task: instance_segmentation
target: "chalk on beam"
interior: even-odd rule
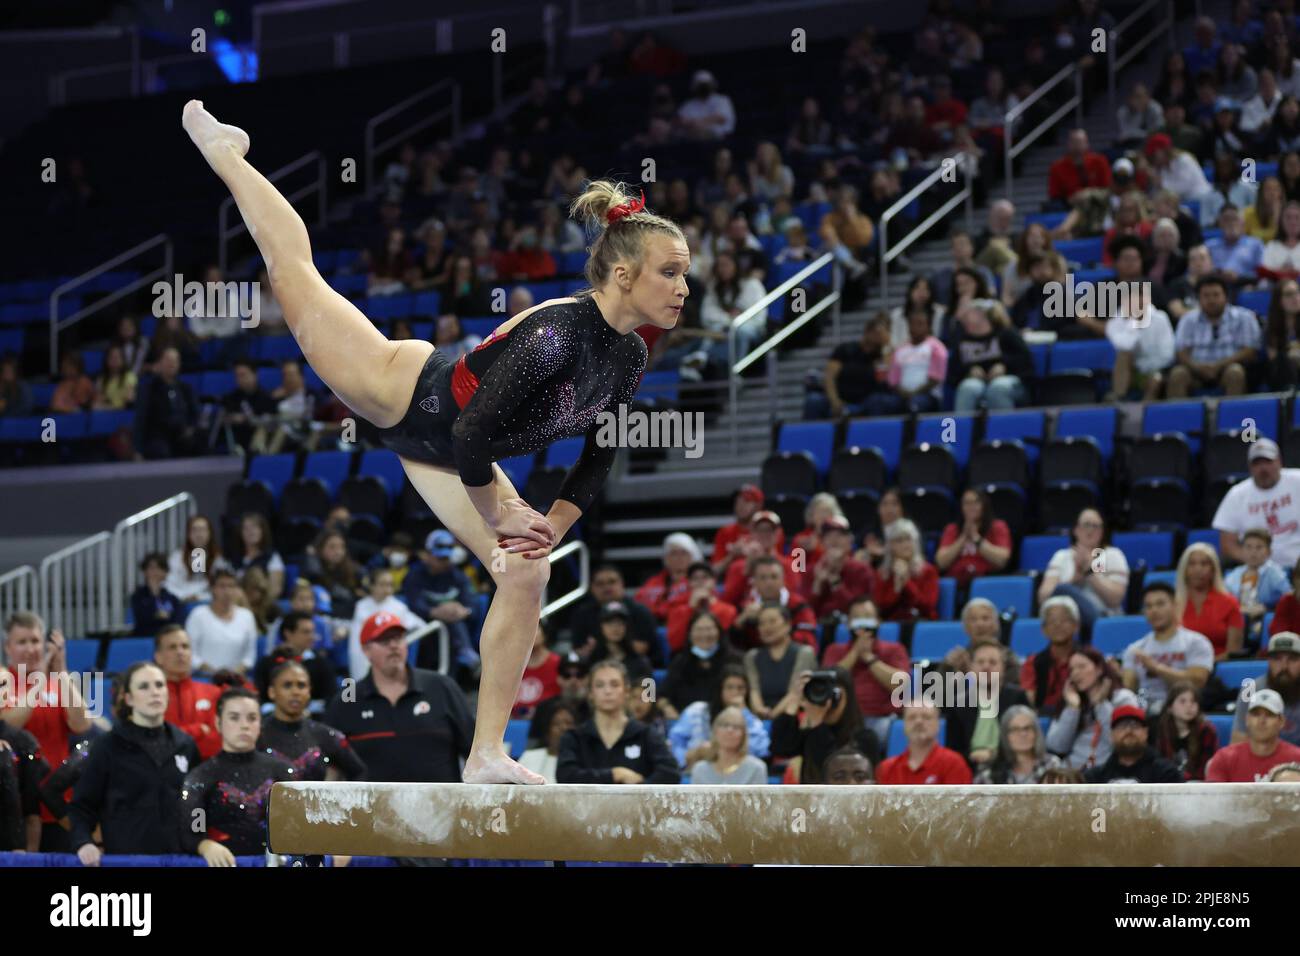
[[[501,785],[336,782],[275,784],[269,807],[269,842],[275,853],[503,859],[731,864],[1002,866],[1048,865],[1147,866],[1283,866],[1300,859],[1300,788],[1292,784],[1222,784],[862,787]]]

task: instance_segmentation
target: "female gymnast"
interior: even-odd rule
[[[570,211],[600,226],[585,272],[591,288],[572,298],[548,300],[503,323],[485,342],[453,364],[426,341],[389,341],[352,303],[332,289],[314,268],[306,226],[287,200],[244,159],[250,140],[243,130],[217,122],[199,101],[188,102],[181,125],[231,192],[262,258],[289,328],[310,365],[347,406],[380,428],[385,444],[398,453],[409,479],[443,524],[489,569],[497,588],[480,637],[483,663],[474,740],[463,773],[464,782],[542,784],[545,780],[508,757],[503,735],[532,646],[550,568],[546,558],[596,497],[617,451],[597,443],[597,415],[632,399],[646,365],[647,349],[633,329],[647,323],[669,330],[676,325],[688,292],[685,276],[691,262],[685,237],[675,223],[647,212],[614,182],[592,182]],[[540,451],[558,438],[585,435],[584,448],[545,517],[528,506],[495,461]]]

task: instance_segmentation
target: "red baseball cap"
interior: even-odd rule
[[[1155,133],[1148,138],[1144,146],[1144,154],[1149,157],[1153,156],[1156,152],[1172,148],[1172,140],[1166,133]]]
[[[406,629],[399,618],[393,612],[381,611],[372,615],[364,622],[360,636],[360,642],[363,646],[373,641],[381,639],[393,630],[399,630],[405,633]]]
[[[757,486],[753,484],[746,484],[741,486],[737,493],[738,498],[751,500],[761,506],[765,500],[764,492]]]
[[[1137,705],[1127,704],[1115,708],[1112,713],[1111,723],[1112,727],[1120,721],[1124,719],[1135,719],[1145,724],[1147,717],[1145,710]]]

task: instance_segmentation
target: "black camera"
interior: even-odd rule
[[[835,670],[822,670],[812,672],[804,688],[804,697],[810,704],[821,706],[837,704],[840,700],[843,692]]]

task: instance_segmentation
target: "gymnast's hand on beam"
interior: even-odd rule
[[[511,498],[500,500],[495,518],[488,523],[499,539],[526,539],[525,546],[530,543],[546,548],[553,547],[557,536],[554,528],[548,519],[532,508],[521,498]],[[517,543],[513,547],[516,553],[524,549]]]

